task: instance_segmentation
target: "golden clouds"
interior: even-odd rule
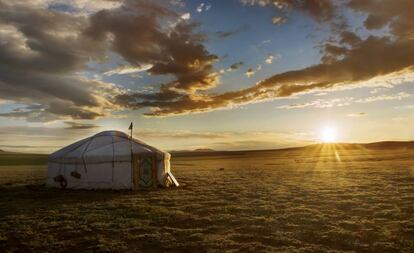
[[[380,1],[351,1],[348,5],[342,7],[361,12],[367,13],[368,17],[364,24],[367,29],[381,28],[386,24],[390,25],[392,36],[386,35],[380,37],[371,35],[363,39],[353,32],[346,29],[346,25],[341,26],[336,25],[333,31],[337,37],[336,41],[331,40],[324,45],[324,52],[320,63],[303,69],[281,73],[268,78],[246,89],[218,94],[203,95],[201,99],[193,100],[194,95],[179,94],[170,100],[162,100],[156,99],[133,103],[131,107],[153,107],[147,115],[154,116],[165,116],[201,112],[237,106],[242,104],[251,103],[291,96],[300,93],[318,91],[326,89],[341,89],[345,87],[362,86],[374,79],[402,73],[409,73],[413,71],[414,63],[414,43],[412,34],[414,33],[414,24],[410,19],[409,12],[414,10],[413,1],[399,1],[393,4],[386,0]],[[330,22],[335,18],[342,22],[343,18],[336,15],[336,6],[330,1],[281,1],[286,4],[306,13],[315,18],[319,22]],[[259,4],[266,6],[279,1],[245,1],[245,4]],[[255,70],[251,69],[245,73],[249,76],[253,75]],[[382,17],[374,22],[376,16]]]
[[[166,116],[205,112],[286,97],[309,92],[363,86],[375,79],[380,79],[391,75],[412,73],[414,65],[414,24],[411,18],[414,7],[413,2],[408,0],[394,1],[381,0],[351,1],[339,4],[328,0],[303,1],[293,0],[242,0],[246,6],[257,5],[279,11],[274,22],[281,25],[291,18],[288,14],[290,10],[313,18],[317,23],[331,27],[331,37],[322,43],[320,62],[306,68],[275,74],[247,88],[220,93],[211,92],[219,83],[220,73],[213,66],[219,58],[206,47],[206,35],[200,32],[199,25],[190,21],[190,15],[177,14],[169,5],[147,0],[125,0],[111,8],[105,8],[86,15],[77,15],[17,4],[11,4],[7,1],[0,0],[0,31],[2,42],[0,46],[0,81],[0,98],[26,104],[27,108],[2,114],[2,116],[36,118],[43,121],[57,119],[92,119],[104,116],[114,110],[148,108],[147,116]],[[113,85],[81,77],[79,73],[87,69],[89,61],[103,62],[109,51],[118,54],[126,63],[104,73],[105,75],[128,74],[145,71],[151,75],[166,77],[164,83],[159,84],[159,90],[152,93],[123,89]],[[366,19],[359,25],[367,31],[367,36],[360,36],[354,26],[351,30],[342,14],[346,10],[366,14]],[[233,31],[216,33],[217,37],[224,38],[246,30],[247,25]],[[262,68],[253,66],[243,73],[250,77]],[[268,55],[265,61],[267,68],[277,59],[277,55]],[[229,66],[228,71],[237,71],[242,65],[242,61]],[[371,30],[383,29],[389,27],[389,32],[370,34]],[[176,6],[181,6],[181,1],[171,1]]]

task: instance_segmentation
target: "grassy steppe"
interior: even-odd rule
[[[153,191],[76,191],[47,189],[35,185],[43,184],[47,166],[2,166],[0,170],[0,252],[14,251],[55,252],[123,252],[127,251],[144,252],[401,252],[414,252],[414,149],[373,150],[362,148],[346,149],[333,145],[325,145],[296,150],[200,154],[173,158],[173,172],[183,187],[175,189],[161,189]]]
[[[47,162],[47,155],[35,154],[31,154],[11,153],[4,153],[0,152],[0,166],[13,165],[45,165]]]

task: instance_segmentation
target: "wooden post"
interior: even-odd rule
[[[133,185],[133,189],[137,188],[136,187],[134,180],[134,175],[136,172],[135,168],[136,168],[137,165],[135,161],[134,163],[135,158],[134,160],[135,157],[133,153],[133,148],[132,139],[132,135],[129,141],[130,143],[130,151],[131,167],[131,180]],[[131,131],[132,133],[132,130]]]

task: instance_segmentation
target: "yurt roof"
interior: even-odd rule
[[[80,162],[85,163],[92,162],[131,161],[131,152],[134,154],[152,154],[150,153],[162,154],[166,153],[155,148],[137,139],[132,139],[125,133],[118,131],[103,131],[92,136],[78,141],[59,150],[51,154],[49,157],[49,162],[66,163],[75,163]]]

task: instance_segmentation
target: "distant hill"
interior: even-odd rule
[[[382,142],[377,142],[365,144],[366,147],[371,148],[406,148],[410,149],[414,148],[414,141],[384,141]]]
[[[12,152],[1,150],[0,153],[0,166],[21,165],[46,165],[48,156],[43,154],[31,154]]]
[[[0,149],[0,155],[11,155],[14,154],[12,155],[25,154],[23,153],[13,152],[7,151]]]
[[[0,149],[0,154],[2,155],[14,153],[15,152],[11,152]]]
[[[209,156],[232,155],[244,155],[257,153],[258,154],[263,154],[275,152],[281,152],[300,151],[312,149],[312,150],[316,150],[328,147],[336,147],[339,149],[351,150],[362,149],[382,150],[391,149],[414,149],[414,141],[381,141],[383,142],[363,143],[324,143],[312,144],[307,146],[276,149],[256,150],[249,150],[227,151],[219,151],[211,149],[197,149],[192,151],[188,150],[175,151],[171,151],[172,154],[179,157],[184,156]]]
[[[184,153],[196,153],[213,152],[219,152],[221,151],[217,151],[213,149],[205,148],[199,148],[201,149],[187,150],[173,150],[169,151],[170,153],[174,154],[181,153],[179,154]]]
[[[222,151],[218,151],[213,149],[203,148],[204,149],[170,151],[174,157],[211,156],[221,156],[234,155],[238,156],[251,155],[271,155],[275,152],[299,152],[303,151],[310,152],[314,152],[320,149],[329,148],[335,148],[349,150],[365,149],[378,150],[390,150],[394,149],[399,150],[410,149],[414,149],[414,141],[381,141],[383,142],[363,143],[321,143],[300,147],[294,147],[277,149],[257,150]],[[0,165],[13,165],[42,164],[47,164],[47,155],[39,154],[30,154],[11,152],[0,150]]]
[[[372,149],[414,149],[414,141],[380,141],[382,142],[362,143],[327,143],[314,144],[307,146],[306,146],[302,148],[316,147],[320,146],[320,147],[328,145],[329,146],[337,146],[342,148],[343,149],[357,149],[361,148]]]
[[[214,152],[217,150],[206,148],[202,148],[198,149],[196,149],[192,152]]]

